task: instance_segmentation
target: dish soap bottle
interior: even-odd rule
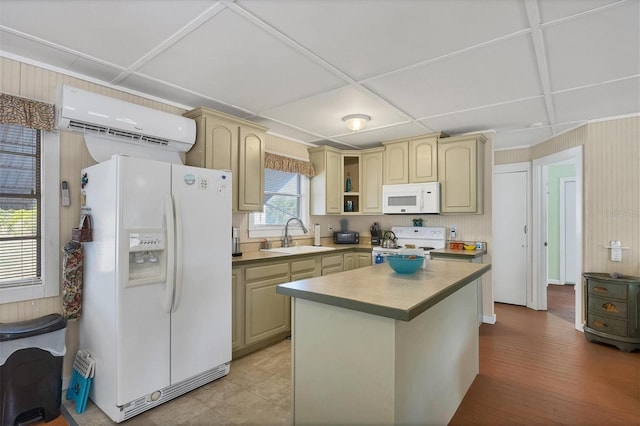
[[[345,189],[345,192],[351,192],[351,180],[350,175],[351,174],[347,173]]]

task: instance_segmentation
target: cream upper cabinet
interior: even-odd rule
[[[262,211],[264,203],[264,172],[265,150],[265,134],[258,129],[242,125],[239,130],[238,172],[237,177],[239,189],[238,194],[238,211]]]
[[[342,170],[343,164],[342,151],[331,147],[323,146],[309,149],[309,158],[313,165],[316,175],[311,179],[310,186],[310,209],[312,215],[341,214],[343,209],[342,200],[343,191],[342,178]]]
[[[385,148],[383,158],[384,163],[383,166],[384,171],[383,184],[403,184],[409,182],[408,158],[409,150],[409,145],[407,141],[395,141],[390,143],[384,142]]]
[[[262,211],[264,195],[264,152],[266,128],[257,125],[248,121],[206,108],[200,107],[185,113],[184,116],[192,118],[196,121],[196,141],[194,146],[186,155],[186,165],[226,170],[231,170],[232,174],[233,196],[232,206],[234,211]]]
[[[430,182],[434,182],[438,180],[438,164],[437,160],[438,148],[438,136],[433,136],[410,140],[409,143],[409,183]]]
[[[398,184],[428,182],[433,182],[438,181],[438,141],[442,138],[447,138],[446,134],[440,132],[410,138],[393,140],[383,142],[384,146],[384,184]]]
[[[438,143],[438,179],[441,184],[441,213],[483,213],[484,156],[484,145],[487,139],[482,135],[469,135],[442,139]]]
[[[342,197],[342,208],[344,214],[357,214],[361,212],[362,192],[362,185],[366,183],[361,179],[361,151],[356,151],[346,150],[342,152],[342,174],[341,183],[343,192]]]
[[[362,179],[361,180],[361,213],[382,213],[382,194],[383,172],[383,154],[384,148],[375,148],[362,151],[361,158]]]

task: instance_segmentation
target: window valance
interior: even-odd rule
[[[284,172],[295,173],[309,177],[315,176],[315,171],[311,162],[291,158],[267,152],[265,154],[265,168]]]
[[[0,123],[5,124],[19,125],[29,128],[54,132],[54,105],[42,102],[14,96],[3,93],[0,93]]]

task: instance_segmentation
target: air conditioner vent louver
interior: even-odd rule
[[[150,143],[158,145],[166,146],[170,143],[168,139],[159,138],[115,129],[83,122],[71,120],[69,124],[69,128],[75,130],[98,134],[115,136],[129,139],[133,141],[138,141]]]

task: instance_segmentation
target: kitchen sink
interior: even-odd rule
[[[292,246],[290,247],[283,247],[268,249],[261,249],[261,251],[277,253],[292,254],[300,254],[320,252],[334,250],[336,249],[332,247],[316,246]]]

